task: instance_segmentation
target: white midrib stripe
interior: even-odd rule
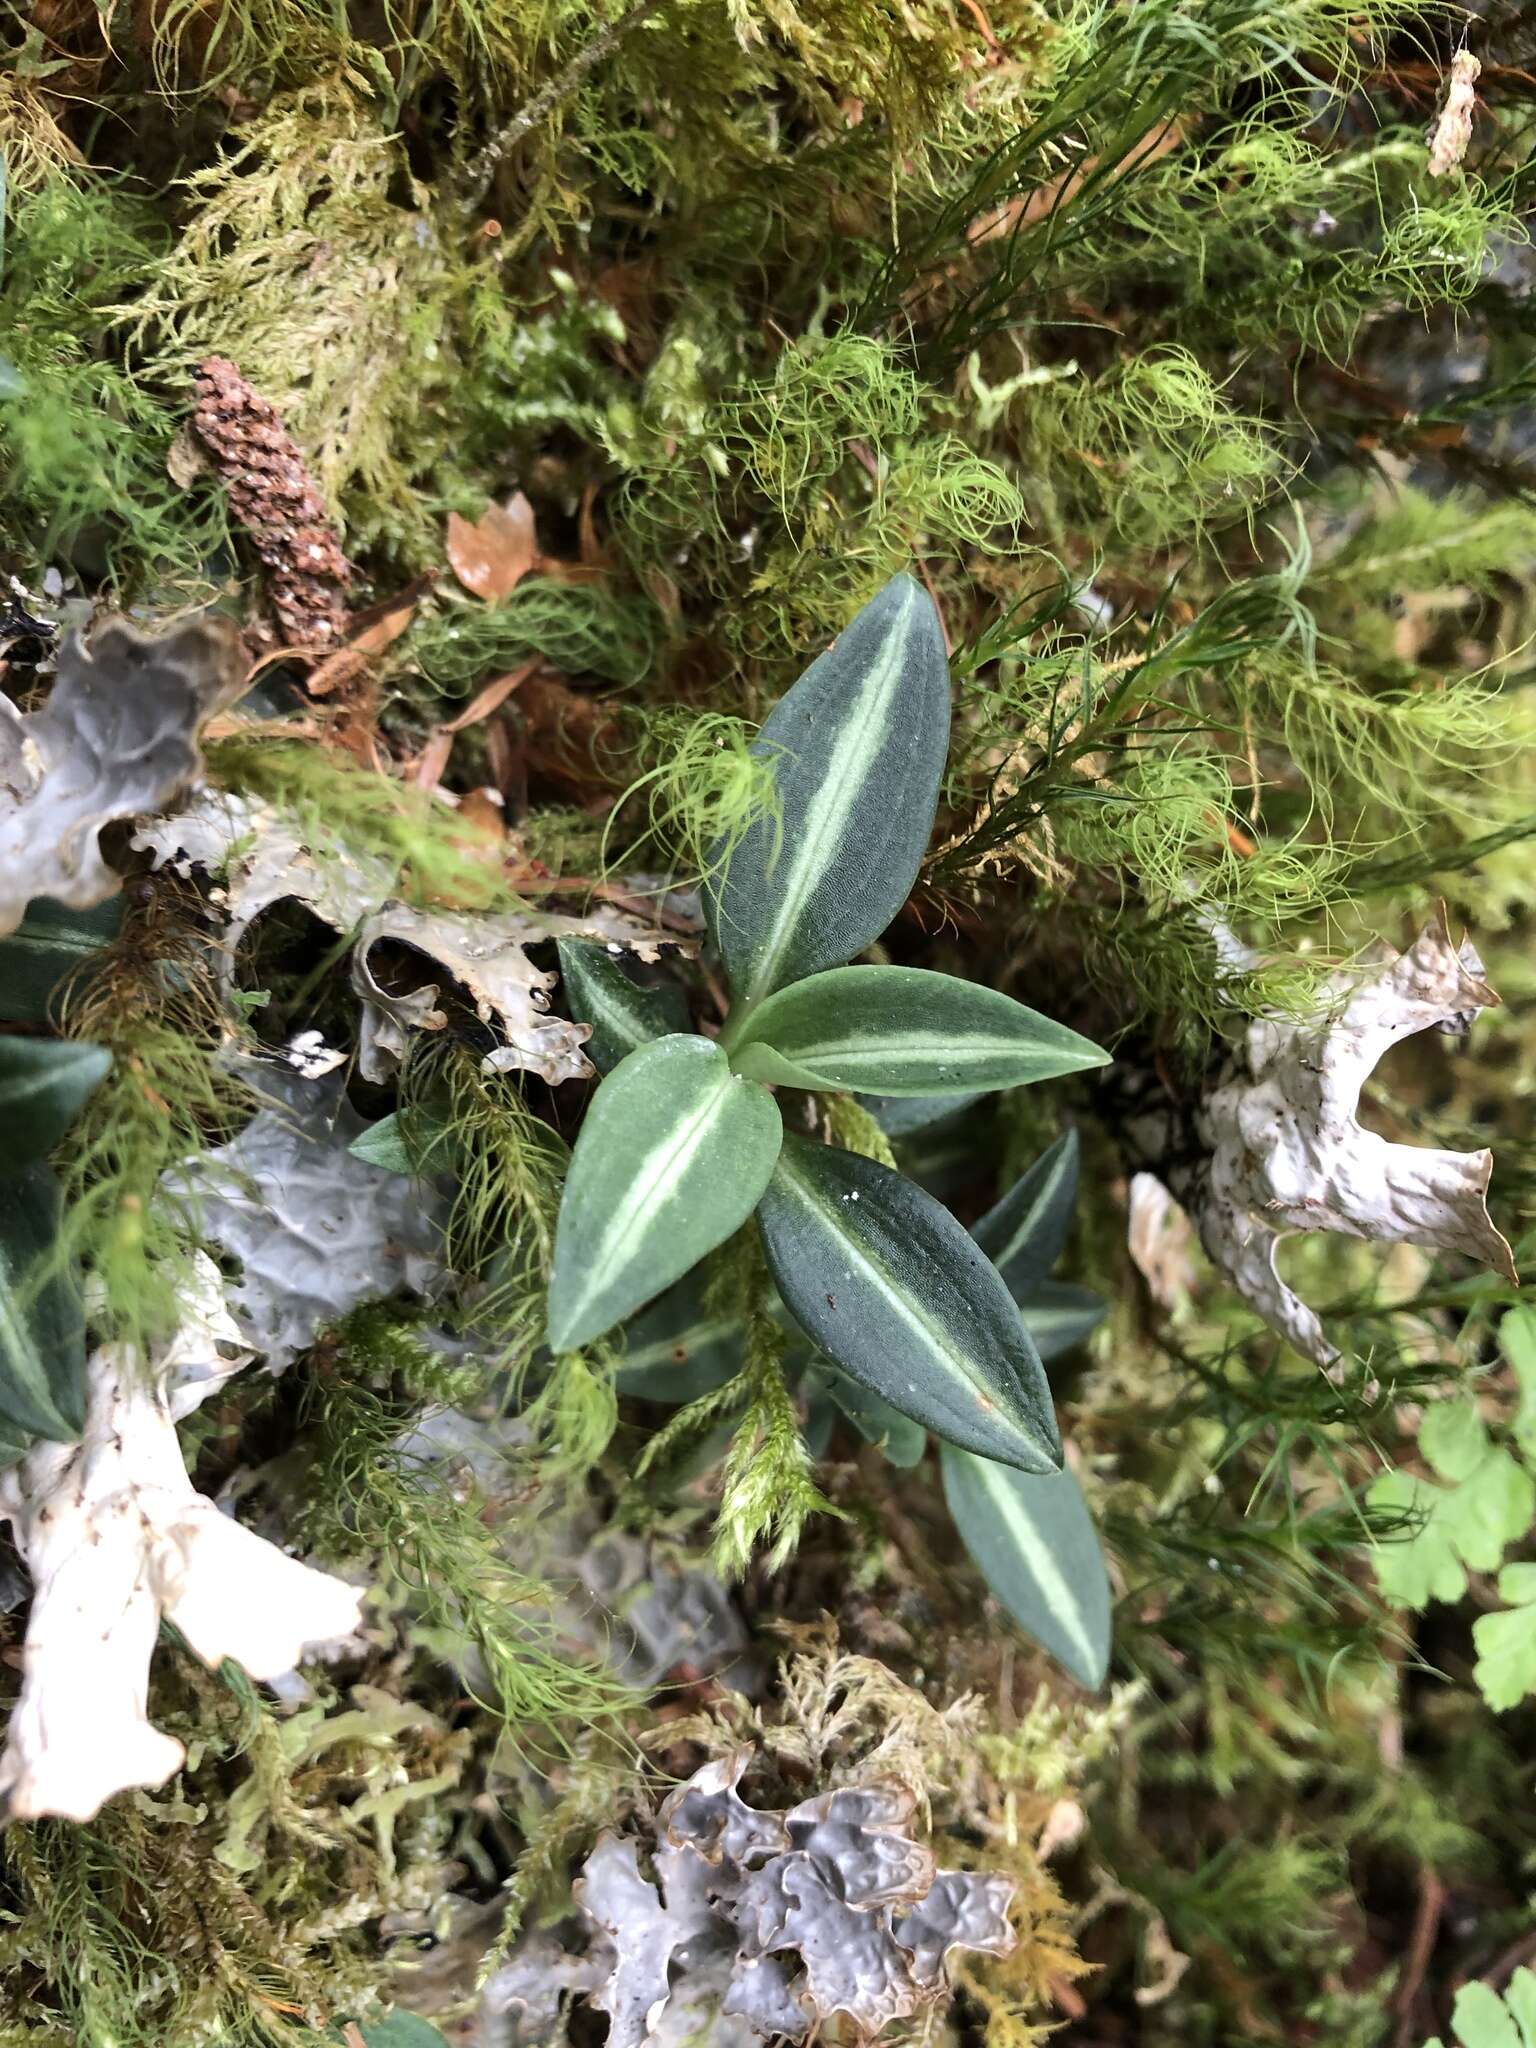
[[[1081,1612],[1057,1561],[1021,1508],[1016,1497],[993,1471],[994,1461],[980,1459],[982,1485],[1007,1525],[1052,1616],[1078,1647],[1090,1669],[1097,1660],[1094,1646],[1083,1629]]]
[[[1013,1038],[988,1038],[972,1035],[946,1037],[913,1035],[897,1036],[882,1034],[877,1043],[865,1038],[821,1041],[798,1047],[782,1056],[807,1066],[823,1059],[877,1060],[895,1051],[911,1057],[941,1060],[948,1064],[992,1057],[1016,1057],[1032,1049]]]
[[[592,1012],[594,1024],[601,1024],[614,1034],[625,1044],[647,1042],[644,1036],[635,1042],[636,1017],[621,1001],[614,999],[606,989],[596,989],[589,984],[587,999]]]
[[[698,1150],[698,1136],[722,1106],[725,1088],[734,1085],[732,1077],[712,1078],[711,1092],[692,1115],[669,1134],[669,1142],[647,1154],[631,1180],[627,1194],[615,1212],[610,1229],[603,1234],[610,1245],[625,1246],[624,1267],[632,1263],[638,1247],[629,1247],[629,1238],[636,1216],[652,1205],[669,1180],[679,1180],[693,1154]],[[589,1289],[582,1298],[584,1307],[601,1289]]]
[[[809,884],[826,868],[828,848],[842,832],[848,816],[863,787],[864,776],[850,771],[850,762],[865,756],[868,731],[883,716],[902,667],[899,656],[906,606],[886,634],[876,661],[871,665],[855,716],[839,728],[833,751],[827,757],[823,777],[807,809],[807,824],[782,889],[778,922],[759,959],[744,999],[751,1002],[772,981],[795,926],[798,909]]]
[[[689,1325],[669,1338],[658,1338],[645,1345],[634,1348],[626,1348],[619,1361],[620,1370],[650,1369],[652,1365],[679,1365],[674,1355],[679,1344],[696,1351],[706,1345],[740,1332],[741,1326],[739,1320],[723,1317],[715,1320]]]
[[[973,1393],[981,1394],[989,1411],[1000,1416],[1005,1423],[1013,1423],[987,1388],[979,1384],[965,1366],[964,1360],[945,1343],[942,1333],[905,1296],[894,1289],[884,1271],[866,1252],[849,1244],[849,1255],[856,1258],[861,1266],[876,1279],[882,1295],[907,1325],[921,1335],[941,1357],[952,1363],[957,1375]],[[807,1186],[796,1178],[793,1168],[785,1166],[785,1181],[814,1215],[825,1215],[825,1206]]]
[[[1062,1175],[1059,1169],[1041,1190],[1035,1200],[1010,1231],[1003,1245],[988,1255],[994,1264],[1001,1267],[1027,1242],[1052,1201],[1061,1182]]]
[[[19,1381],[43,1408],[57,1413],[30,1326],[21,1312],[8,1275],[0,1271],[0,1354],[15,1367]]]

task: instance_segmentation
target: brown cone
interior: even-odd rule
[[[272,404],[260,395],[227,358],[210,357],[197,366],[193,427],[224,480],[236,519],[249,535],[266,569],[266,591],[285,645],[326,651],[340,645],[350,620],[346,596],[353,574],[302,456]]]

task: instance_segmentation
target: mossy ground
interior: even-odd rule
[[[957,718],[939,837],[889,953],[991,982],[1115,1049],[1111,1080],[1030,1091],[937,1164],[968,1211],[1074,1119],[1090,1162],[1068,1272],[1111,1297],[1111,1316],[1055,1387],[1116,1571],[1118,1705],[1105,1725],[990,1617],[927,1475],[899,1475],[844,1436],[808,1470],[763,1325],[737,1405],[635,1475],[665,1415],[614,1397],[606,1354],[545,1381],[496,1508],[397,1451],[412,1416],[445,1396],[484,1412],[530,1378],[564,1152],[580,1097],[481,1075],[468,1021],[406,1073],[405,1108],[447,1105],[463,1154],[454,1243],[466,1267],[502,1244],[476,1359],[445,1384],[398,1318],[357,1319],[276,1388],[242,1382],[189,1434],[208,1482],[254,1468],[323,1555],[362,1563],[382,1589],[370,1653],[296,1717],[162,1650],[155,1708],[195,1754],[169,1793],[0,1837],[0,2041],[134,2048],[315,2039],[398,1981],[384,1920],[446,1892],[546,1908],[638,1767],[630,1736],[676,1705],[627,1701],[551,1637],[535,1572],[514,1571],[489,1526],[586,1493],[700,1555],[725,1473],[721,1549],[754,1625],[835,1614],[846,1646],[941,1705],[977,1693],[969,1840],[1011,1838],[1039,1925],[1011,1980],[980,1976],[955,2008],[957,2039],[1020,2048],[1054,2019],[1062,2042],[1403,2048],[1444,2024],[1450,1990],[1530,1954],[1532,1703],[1495,1716],[1472,1684],[1469,1624],[1491,1589],[1415,1620],[1376,1596],[1362,1496],[1384,1463],[1412,1462],[1420,1404],[1469,1378],[1495,1419],[1508,1407],[1494,1331],[1512,1291],[1453,1262],[1314,1238],[1290,1251],[1347,1352],[1332,1380],[1289,1353],[1194,1260],[1180,1306],[1159,1310],[1125,1252],[1125,1088],[1189,1093],[1254,1010],[1297,1004],[1373,934],[1403,943],[1440,899],[1472,930],[1506,1002],[1463,1051],[1416,1043],[1383,1066],[1366,1113],[1396,1137],[1499,1154],[1492,1209],[1525,1265],[1535,1250],[1532,655],[1536,584],[1529,10],[1250,0],[665,0],[625,12],[574,0],[36,0],[0,27],[5,233],[0,260],[0,570],[157,617],[208,600],[253,615],[261,582],[214,477],[185,460],[193,363],[220,353],[284,411],[359,570],[358,602],[400,600],[407,630],[372,654],[362,704],[374,760],[400,772],[500,674],[538,660],[538,677],[452,737],[442,782],[501,798],[504,864],[411,788],[363,772],[352,726],[288,679],[301,739],[216,744],[213,774],[327,819],[433,901],[664,875],[686,884],[763,801],[749,735],[810,653],[898,568],[927,581],[952,646]],[[64,1015],[120,1055],[83,1135],[70,1222],[125,1323],[154,1318],[169,1267],[148,1197],[172,1154],[220,1138],[232,1104],[185,900],[170,881],[131,897],[123,935]],[[487,606],[448,573],[445,527],[521,489],[534,509],[540,561],[509,598]],[[1431,178],[1425,136],[1464,34],[1484,65],[1466,165]],[[320,987],[294,934],[242,968],[244,989]],[[1032,1835],[1070,1789],[1087,1825],[1044,1873]],[[766,1473],[790,1556],[745,1554]],[[1216,927],[1265,963],[1218,978]],[[700,1016],[715,991],[679,968]]]

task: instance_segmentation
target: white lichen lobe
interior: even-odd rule
[[[1248,1302],[1300,1351],[1326,1366],[1338,1357],[1313,1310],[1280,1278],[1275,1261],[1280,1240],[1290,1232],[1327,1230],[1377,1242],[1407,1244],[1462,1254],[1517,1282],[1511,1249],[1488,1215],[1486,1199],[1493,1158],[1486,1150],[1465,1153],[1390,1142],[1360,1125],[1360,1091],[1386,1050],[1404,1038],[1429,1030],[1462,1030],[1483,1009],[1498,1004],[1473,946],[1453,944],[1443,914],[1408,949],[1363,978],[1340,979],[1315,1015],[1302,1019],[1264,1018],[1250,1026],[1244,1051],[1201,1105],[1195,1128],[1210,1157],[1189,1198],[1207,1253]]]
[[[0,1802],[6,1817],[88,1820],[118,1791],[161,1785],[185,1760],[181,1742],[152,1726],[146,1711],[150,1662],[163,1616],[212,1668],[228,1657],[257,1679],[271,1679],[292,1668],[308,1648],[351,1633],[359,1617],[360,1591],[295,1559],[226,1516],[190,1484],[174,1424],[249,1359],[218,1296],[218,1275],[204,1259],[197,1290],[175,1339],[149,1364],[125,1346],[104,1346],[89,1360],[86,1428],[78,1444],[43,1443],[0,1478],[0,1512],[8,1521],[35,1585],[25,1641],[23,1683],[0,1759]]]

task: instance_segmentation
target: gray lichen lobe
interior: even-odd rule
[[[46,704],[25,715],[0,695],[0,936],[16,931],[32,899],[43,895],[74,909],[90,909],[117,893],[121,879],[102,854],[99,835],[106,825],[162,809],[192,783],[202,768],[197,739],[204,722],[242,688],[246,666],[238,634],[227,620],[194,620],[160,636],[146,636],[122,619],[110,620],[87,643],[74,634],[61,647],[56,680]]]
[[[261,913],[281,901],[299,902],[338,933],[354,933],[350,979],[360,1002],[359,1065],[364,1078],[381,1083],[397,1073],[412,1032],[442,1030],[448,1021],[442,1005],[445,981],[463,989],[480,1021],[496,1028],[504,1040],[487,1057],[498,1071],[530,1071],[551,1085],[593,1076],[583,1048],[591,1027],[550,1012],[549,1001],[558,977],[531,960],[529,948],[559,937],[587,937],[654,962],[662,945],[687,951],[691,945],[601,902],[575,918],[530,907],[482,911],[416,907],[396,899],[397,874],[388,860],[307,841],[294,819],[274,803],[209,789],[175,817],[142,824],[132,845],[184,875],[196,868],[221,877],[226,960],[230,961]],[[384,945],[405,948],[438,970],[436,977],[404,991],[384,987],[374,955]]]
[[[244,1341],[265,1355],[269,1370],[278,1370],[357,1304],[406,1290],[430,1294],[442,1277],[440,1219],[420,1182],[364,1163],[346,1148],[365,1125],[346,1100],[339,1079],[310,1082],[274,1067],[260,1069],[259,1088],[271,1100],[231,1142],[200,1157],[165,1182],[166,1197],[185,1203],[201,1235],[241,1266],[227,1288],[227,1298]]]
[[[939,2002],[947,1992],[946,1959],[956,1947],[1006,1955],[1016,1939],[1007,1913],[1013,1884],[1001,1876],[937,1870],[932,1853],[904,1833],[917,1803],[909,1788],[890,1780],[825,1792],[783,1813],[761,1812],[743,1800],[737,1788],[754,1755],[745,1747],[697,1771],[660,1809],[647,1877],[636,1842],[605,1833],[587,1860],[576,1896],[596,1935],[592,1956],[603,1968],[589,2000],[610,2017],[609,2048],[666,2048],[696,2035],[727,2048],[744,2048],[773,2035],[801,2041],[839,2014],[870,2039],[890,2023]]]

